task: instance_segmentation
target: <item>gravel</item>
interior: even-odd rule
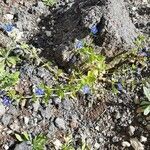
[[[61,129],[66,130],[66,124],[64,119],[62,118],[56,118],[54,121],[55,126],[61,130]]]
[[[89,42],[92,40],[98,52],[101,52],[109,56],[117,55],[113,50],[123,41],[125,47],[133,43],[133,39],[137,36],[136,31],[144,33],[144,35],[149,35],[149,8],[148,1],[137,1],[125,0],[126,6],[123,4],[123,0],[115,0],[117,1],[107,0],[112,4],[106,10],[104,6],[96,3],[104,1],[92,0],[92,4],[90,0],[80,1],[79,5],[77,1],[71,0],[67,0],[61,1],[52,8],[44,5],[42,1],[22,1],[17,0],[13,1],[7,1],[7,5],[2,1],[0,4],[0,16],[0,25],[6,23],[14,24],[14,30],[9,34],[0,31],[0,46],[9,48],[12,41],[11,37],[17,34],[17,45],[14,54],[25,60],[17,65],[15,69],[20,71],[20,85],[18,88],[23,96],[27,96],[31,95],[34,87],[43,83],[55,87],[56,81],[51,69],[55,71],[57,67],[65,70],[69,70],[71,60],[74,47],[74,42],[83,40]],[[47,144],[48,149],[60,149],[65,140],[64,137],[72,134],[72,140],[75,146],[78,148],[82,140],[94,149],[101,150],[106,149],[110,150],[131,149],[131,147],[135,149],[150,149],[148,141],[150,128],[149,121],[149,116],[146,117],[136,111],[141,101],[137,91],[129,91],[123,87],[127,91],[123,93],[113,94],[111,88],[107,89],[106,84],[101,83],[98,92],[98,96],[90,91],[91,97],[79,94],[76,100],[66,97],[62,100],[55,96],[50,98],[48,104],[44,104],[44,97],[36,99],[34,102],[32,98],[23,99],[19,102],[13,100],[11,106],[6,108],[0,101],[0,134],[0,149],[11,149],[15,146],[14,150],[31,150],[31,143],[25,142],[19,143],[14,136],[16,132],[21,134],[24,131],[32,135],[33,137],[41,133],[45,135],[49,138],[50,143]],[[27,42],[30,46],[34,45],[37,49],[43,62],[37,64],[35,60],[26,55],[20,47],[20,42]],[[98,29],[95,36],[89,36],[90,28],[96,25]],[[43,66],[45,63],[51,61],[50,70]],[[102,24],[107,31],[99,29]],[[123,10],[127,17],[122,18]],[[101,46],[103,40],[106,47]],[[101,12],[105,9],[106,15]],[[115,15],[112,11],[118,10]],[[60,83],[65,82],[62,78]],[[9,14],[7,9],[9,6]],[[133,29],[133,33],[129,31]],[[141,69],[140,74],[143,74]],[[115,43],[116,37],[118,39]],[[136,101],[134,97],[138,98]]]
[[[10,122],[12,118],[12,115],[6,114],[4,114],[1,121],[2,121],[3,125],[5,126],[9,125]]]
[[[22,142],[21,144],[17,144],[14,150],[32,150],[32,147],[30,145],[29,146],[27,142]]]
[[[4,115],[6,111],[5,106],[3,106],[3,105],[0,101],[0,117]]]

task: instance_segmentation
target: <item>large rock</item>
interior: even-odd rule
[[[30,146],[27,142],[23,142],[21,143],[16,145],[16,146],[14,150],[32,150],[31,144]]]
[[[41,30],[37,36],[35,36],[35,40],[37,40],[38,47],[44,47],[44,54],[46,58],[51,55],[60,66],[65,67],[70,66],[71,62],[73,54],[72,53],[74,48],[74,44],[77,38],[79,40],[84,39],[88,41],[90,33],[90,29],[93,25],[97,25],[99,31],[96,36],[94,41],[97,46],[99,46],[99,51],[103,50],[106,54],[106,55],[110,57],[115,55],[119,51],[127,50],[135,46],[134,45],[133,42],[137,36],[136,29],[130,19],[129,14],[126,8],[123,0],[80,0],[76,1],[68,0],[68,3],[65,4],[64,7],[60,7],[51,12],[52,14],[42,18],[39,24]],[[46,31],[51,31],[51,36],[46,36]]]

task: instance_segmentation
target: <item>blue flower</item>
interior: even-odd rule
[[[11,32],[13,30],[14,26],[13,24],[8,23],[1,26],[6,32]]]
[[[88,85],[84,85],[86,86],[83,86],[81,92],[82,90],[83,94],[89,94],[90,93],[90,89]]]
[[[119,91],[123,91],[123,88],[121,83],[119,81],[117,85]]]
[[[4,96],[2,99],[2,104],[6,106],[10,106],[11,102],[11,100],[8,96]]]
[[[77,40],[75,44],[75,48],[78,49],[84,48],[83,47],[83,42],[78,40]]]
[[[35,89],[35,94],[38,95],[44,95],[44,90],[40,88],[36,88],[38,89]]]
[[[94,34],[98,33],[98,30],[96,25],[93,25],[90,29],[92,34],[96,35]]]

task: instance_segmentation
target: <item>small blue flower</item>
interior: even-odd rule
[[[10,32],[14,29],[14,25],[9,23],[5,24],[1,26],[6,32]]]
[[[121,83],[119,81],[117,85],[119,91],[123,91],[123,88]]]
[[[83,47],[83,42],[78,40],[77,40],[75,44],[75,48],[78,49],[84,48]]]
[[[98,30],[96,25],[93,25],[90,29],[92,34],[96,35],[94,34],[98,33]]]
[[[11,100],[8,96],[4,96],[2,99],[2,104],[5,106],[10,106],[11,102]]]
[[[38,95],[44,95],[44,90],[40,88],[36,88],[38,89],[35,89],[35,94]]]
[[[83,94],[89,94],[90,93],[90,89],[88,85],[84,85],[86,86],[83,86],[81,92],[82,90]]]

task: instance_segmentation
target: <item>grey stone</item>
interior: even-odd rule
[[[13,115],[13,116],[17,116],[18,114],[18,110],[15,106],[11,106],[8,111],[7,113]]]
[[[16,23],[16,27],[21,31],[23,30],[23,26],[21,21],[19,21]]]
[[[11,130],[19,132],[20,127],[19,126],[19,122],[16,120],[9,126]]]
[[[26,64],[22,66],[21,69],[21,73],[23,73],[24,75],[24,73],[30,77],[31,77],[34,70],[34,66],[32,65]]]
[[[30,146],[27,142],[22,142],[21,144],[17,144],[14,150],[32,150],[31,144]]]
[[[5,14],[4,16],[6,20],[12,20],[14,16],[15,15],[9,14]]]
[[[52,101],[55,106],[59,106],[61,102],[61,99],[57,97],[56,97],[52,99]]]
[[[44,9],[45,7],[44,3],[42,1],[38,1],[38,6],[40,9]]]
[[[53,115],[53,111],[52,107],[48,106],[45,111],[45,118],[47,118],[49,120],[52,116]]]
[[[144,150],[144,145],[140,142],[139,141],[137,138],[133,138],[129,140],[131,141],[130,142],[132,146],[134,149],[135,150]]]
[[[36,113],[37,112],[40,106],[39,100],[36,100],[33,104],[33,109]]]
[[[6,110],[4,105],[3,107],[3,105],[0,101],[0,117],[5,114]]]
[[[8,114],[4,114],[2,118],[2,122],[4,126],[7,126],[10,122],[11,118],[12,120],[12,115]]]
[[[29,121],[29,117],[24,116],[26,117],[23,118],[24,120],[25,125],[28,125]]]
[[[39,67],[37,70],[36,74],[40,77],[43,78],[48,78],[50,73],[48,70],[42,67]]]
[[[138,34],[135,27],[130,18],[124,2],[123,0],[106,0],[108,1],[100,0],[85,0],[81,0],[80,5],[74,5],[72,9],[70,9],[66,12],[63,11],[58,13],[58,19],[56,15],[56,21],[54,27],[54,32],[52,32],[52,37],[55,42],[54,51],[54,56],[56,59],[57,63],[61,66],[69,67],[67,66],[71,64],[69,63],[68,59],[71,59],[71,56],[70,49],[73,49],[73,47],[75,40],[76,39],[80,40],[88,36],[90,31],[86,30],[83,29],[87,28],[90,30],[90,29],[93,25],[97,25],[99,27],[99,31],[97,34],[96,39],[95,41],[97,45],[104,48],[105,52],[108,57],[112,57],[118,53],[119,52],[135,47],[134,42],[138,35]],[[79,27],[79,22],[81,22],[81,24]],[[123,18],[122,20],[122,16],[124,16]],[[70,45],[69,47],[68,49],[68,45]],[[72,31],[71,33],[69,32]]]
[[[128,142],[127,141],[123,141],[122,144],[123,147],[130,147],[131,144]]]
[[[70,101],[72,100],[66,99],[62,101],[63,108],[67,110],[71,110],[71,109],[73,106],[72,102]]]
[[[129,126],[129,133],[131,136],[134,135],[135,129],[135,127],[131,126]]]
[[[54,123],[57,128],[65,130],[66,128],[66,124],[63,118],[56,118],[54,121]]]
[[[150,130],[150,125],[149,123],[146,127],[149,132]]]
[[[140,137],[140,142],[147,142],[147,137],[143,136]]]
[[[94,145],[95,150],[96,149],[99,149],[101,145],[100,144],[96,142]]]
[[[49,37],[51,37],[52,34],[51,31],[45,31],[46,35]]]

